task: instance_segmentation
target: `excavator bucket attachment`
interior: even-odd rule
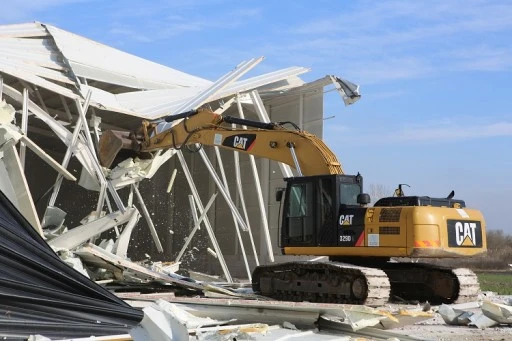
[[[100,164],[104,167],[110,168],[114,161],[116,157],[122,149],[129,149],[135,152],[134,143],[129,137],[130,133],[121,131],[108,130],[102,133],[99,143],[99,154]]]

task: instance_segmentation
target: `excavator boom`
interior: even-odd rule
[[[215,146],[285,163],[295,168],[300,168],[302,175],[343,174],[341,165],[335,156],[321,139],[310,133],[296,129],[287,129],[282,124],[256,122],[228,117],[223,117],[211,111],[200,109],[186,117],[169,129],[159,133],[155,132],[158,125],[144,121],[138,132],[132,133],[113,131],[105,131],[100,140],[100,161],[103,167],[110,167],[118,153],[124,149],[130,150],[136,155],[142,155],[162,149],[175,148],[197,144]],[[249,129],[233,128],[232,122],[250,124]]]

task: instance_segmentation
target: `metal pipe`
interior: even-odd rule
[[[264,122],[245,119],[229,116],[223,116],[223,121],[227,123],[243,125],[261,129],[269,130],[273,130],[274,129],[276,125],[274,123],[270,122],[266,123]]]
[[[289,147],[295,166],[296,170],[299,176],[302,176],[302,174],[300,166],[294,149],[294,144],[289,142],[288,141],[287,146]]]

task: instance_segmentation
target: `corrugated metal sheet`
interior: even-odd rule
[[[40,37],[49,36],[46,30],[38,21],[33,23],[26,23],[20,24],[4,25],[0,26],[0,38],[7,38],[18,37],[16,38],[25,37]]]
[[[37,23],[0,26],[0,71],[40,87],[70,98],[84,97],[88,91],[92,90],[91,105],[100,109],[152,120],[168,115],[209,87],[211,82],[138,57],[57,28],[53,26]],[[233,83],[212,97],[211,102],[237,93],[263,87],[264,90],[281,90],[301,85],[303,83],[297,76],[310,70],[300,67],[291,67]],[[83,84],[82,78],[99,81],[107,84],[146,90],[117,94],[112,93],[107,90]]]
[[[80,95],[65,87],[61,86],[57,83],[51,82],[28,71],[22,70],[18,68],[5,66],[0,66],[0,71],[27,82],[54,92],[73,99],[81,97]]]
[[[144,59],[110,47],[49,25],[45,25],[55,41],[57,46],[63,55],[68,61],[77,76],[130,87],[138,89],[154,89],[201,86],[207,86],[212,82]]]
[[[75,78],[69,67],[60,53],[56,48],[54,43],[51,37],[41,25],[37,23],[27,24],[0,26],[0,71],[33,84],[62,94],[69,97],[76,95],[76,85]]]
[[[131,307],[123,301],[70,267],[61,260],[0,191],[0,335],[8,339],[22,338],[27,339],[29,335],[41,334],[49,338],[70,337],[80,337],[119,334],[125,333],[141,321],[143,314],[140,310]]]
[[[206,88],[196,87],[191,88],[173,89],[152,90],[140,92],[132,92],[115,95],[118,104],[117,108],[121,110],[134,112],[139,116],[149,120],[157,119],[172,113],[187,101],[201,93]],[[281,90],[285,89],[286,85],[299,86],[305,82],[299,80],[284,84],[283,80],[292,78],[309,71],[309,69],[301,67],[292,67],[265,74],[236,82],[212,97],[211,101],[218,100],[233,95],[238,92],[242,92],[265,86],[265,89],[274,89],[273,85]],[[93,93],[93,100],[103,104],[115,110],[116,106],[113,98],[103,97],[108,101],[108,105],[106,105]]]

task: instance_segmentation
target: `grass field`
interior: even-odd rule
[[[512,272],[478,272],[477,275],[480,283],[481,291],[492,291],[504,295],[512,295]]]

